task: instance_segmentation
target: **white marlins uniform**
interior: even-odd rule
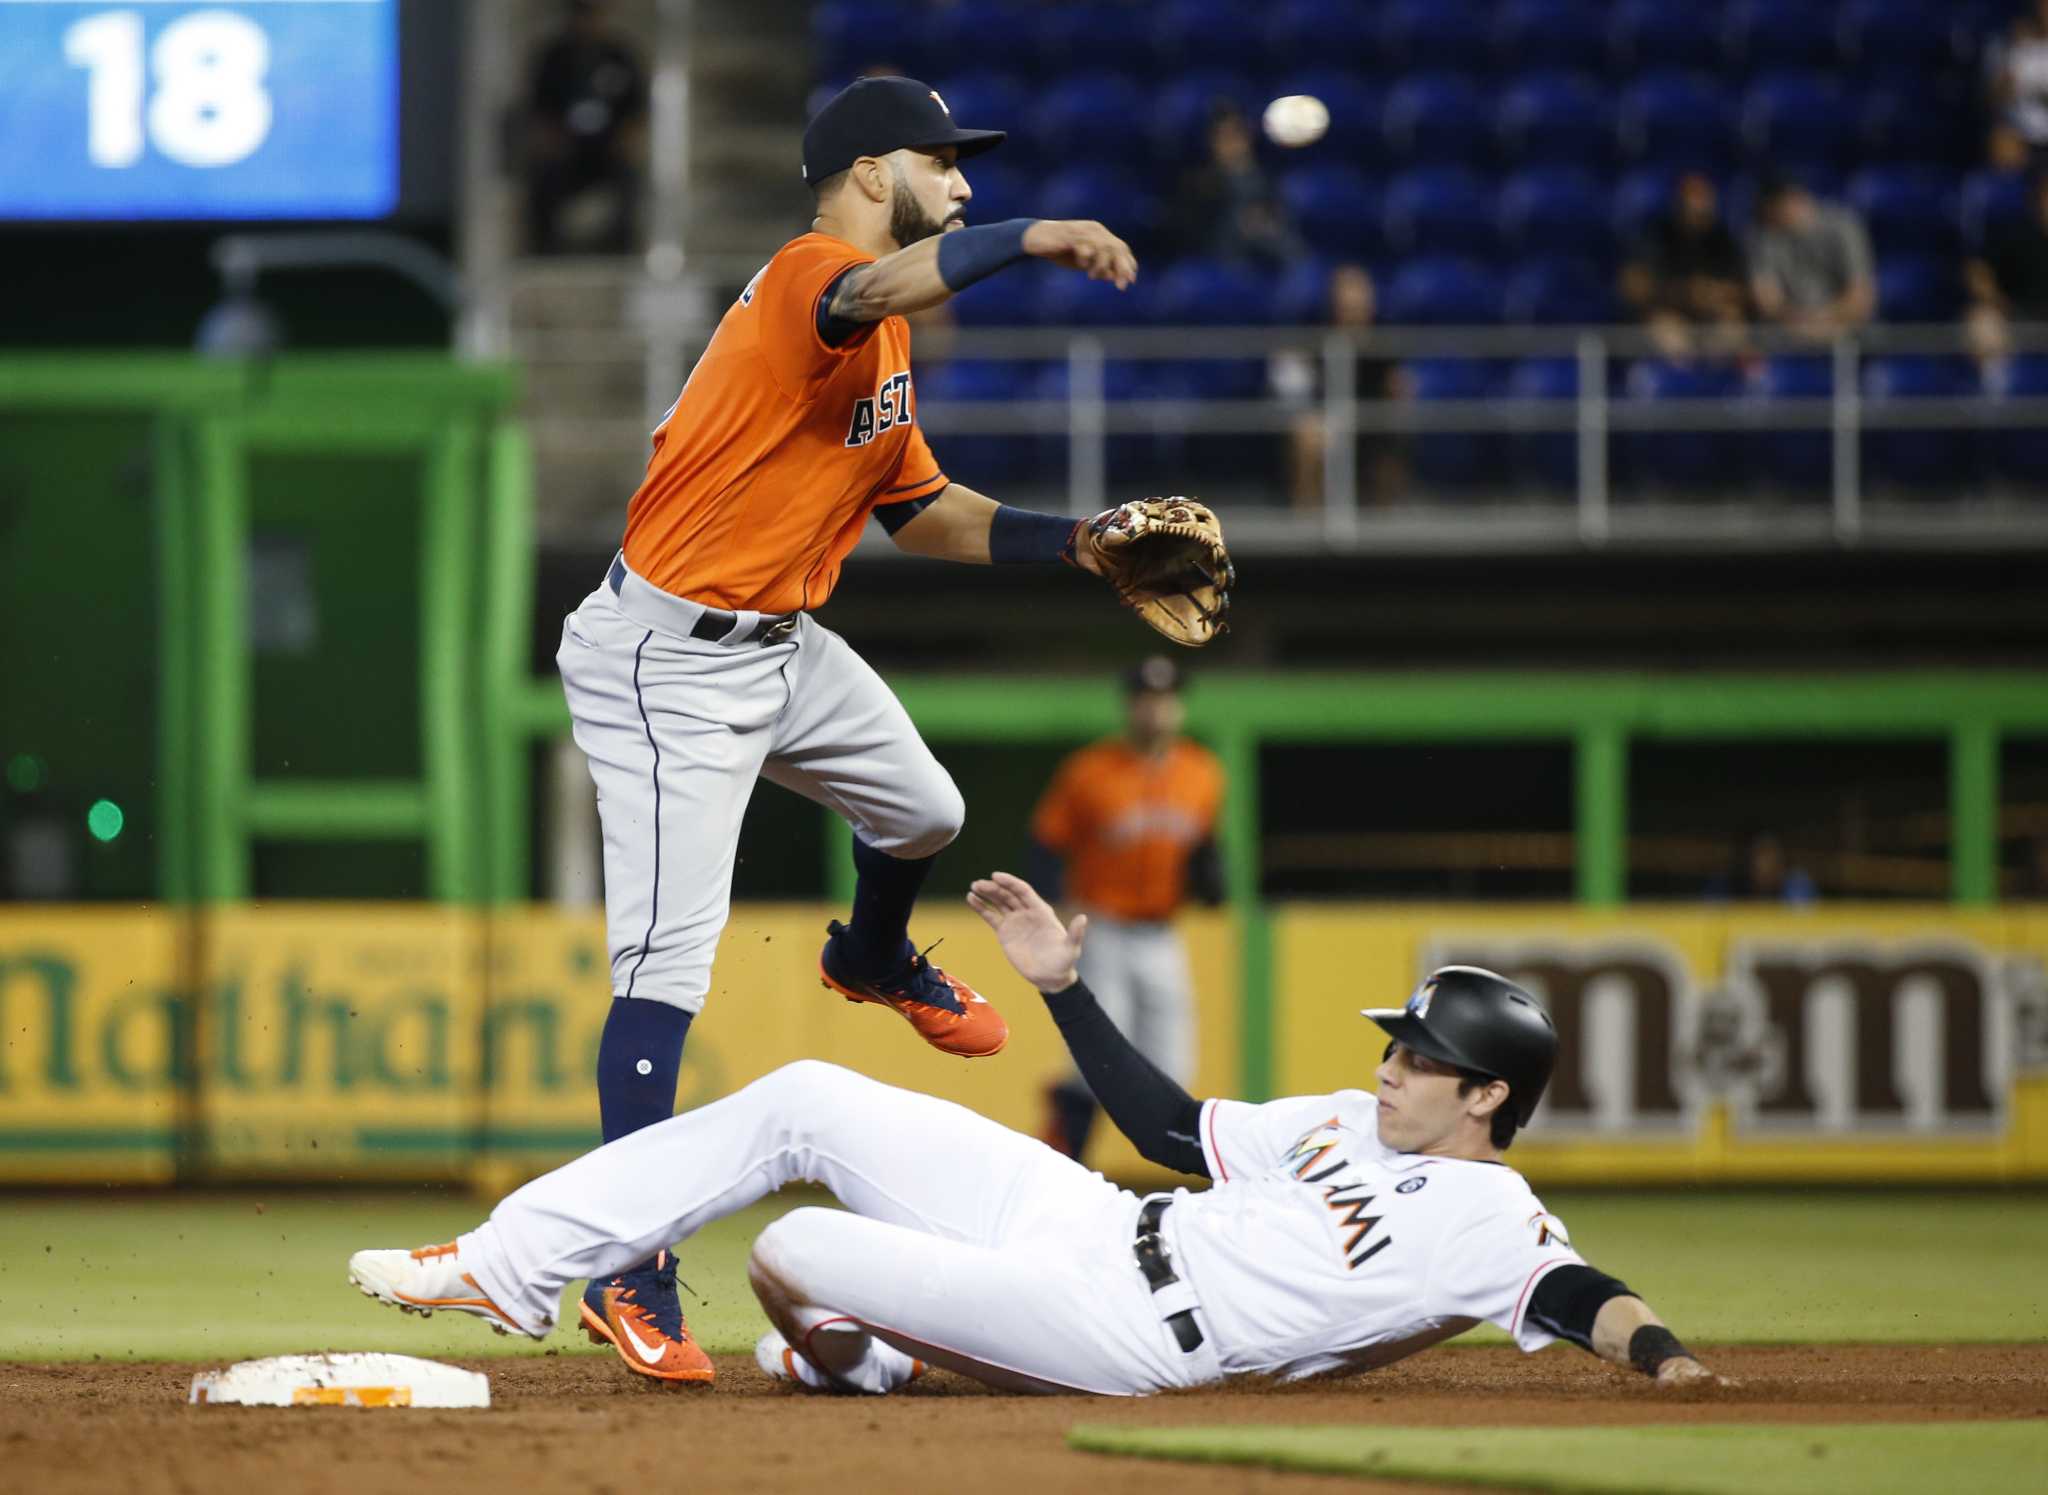
[[[1378,1141],[1375,1097],[1355,1090],[1257,1105],[1211,1100],[1202,1108],[1202,1145],[1215,1185],[1203,1193],[1176,1192],[1159,1229],[1176,1280],[1154,1292],[1132,1249],[1143,1201],[1039,1143],[946,1101],[894,1088],[817,1060],[783,1067],[728,1098],[620,1139],[515,1192],[458,1245],[483,1291],[529,1331],[545,1331],[567,1282],[612,1272],[795,1180],[825,1184],[848,1210],[797,1209],[761,1234],[751,1272],[768,1314],[798,1352],[848,1390],[885,1391],[907,1379],[913,1355],[1011,1389],[1136,1395],[1256,1373],[1290,1379],[1381,1366],[1486,1321],[1532,1352],[1554,1337],[1526,1316],[1533,1289],[1548,1271],[1581,1260],[1519,1174],[1502,1165],[1398,1153]],[[1189,1312],[1200,1342],[1186,1348],[1168,1320]],[[970,1169],[933,1167],[934,1148],[976,1160]]]

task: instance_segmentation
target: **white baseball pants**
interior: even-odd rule
[[[1221,1376],[1211,1343],[1183,1353],[1164,1317],[1198,1304],[1183,1283],[1152,1294],[1131,1250],[1141,1200],[1039,1143],[950,1102],[889,1086],[821,1061],[800,1061],[777,1070],[731,1096],[616,1140],[515,1191],[459,1243],[462,1257],[490,1298],[529,1330],[552,1327],[561,1290],[571,1281],[606,1277],[791,1182],[822,1183],[848,1209],[798,1208],[760,1234],[749,1271],[768,1315],[795,1349],[836,1384],[850,1390],[884,1391],[906,1379],[911,1356],[1011,1389],[1133,1395],[1214,1381]],[[1171,1210],[1164,1229],[1169,1250],[1175,1245]]]
[[[1192,981],[1184,946],[1170,923],[1125,921],[1091,913],[1079,966],[1080,973],[1105,1013],[1142,1054],[1184,1087],[1193,1082],[1196,1059],[1196,1031]]]
[[[789,639],[772,644],[698,641],[689,632],[704,610],[627,572],[618,593],[601,583],[566,621],[557,659],[579,746],[589,760],[602,825],[605,899],[614,995],[658,1000],[695,1013],[703,1007],[718,939],[728,917],[737,835],[757,777],[765,777],[834,810],[877,850],[909,859],[935,854],[956,836],[965,816],[963,798],[885,683],[840,637],[805,615]],[[736,634],[751,632],[760,615],[742,612]]]

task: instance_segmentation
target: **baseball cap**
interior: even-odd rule
[[[812,185],[844,170],[860,157],[884,155],[899,149],[931,149],[953,145],[962,159],[991,149],[1006,139],[1006,131],[961,129],[954,125],[949,108],[937,92],[923,83],[901,76],[858,78],[818,110],[803,134],[803,179]]]
[[[1147,692],[1179,692],[1186,684],[1181,670],[1173,661],[1164,656],[1152,655],[1123,672],[1121,680],[1125,693],[1131,695]]]

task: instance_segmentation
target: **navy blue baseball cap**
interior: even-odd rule
[[[904,77],[887,76],[856,79],[821,108],[805,130],[802,144],[804,181],[813,185],[851,166],[857,158],[882,156],[899,149],[933,150],[952,145],[962,159],[991,149],[1006,139],[1006,131],[958,129],[948,108],[938,93],[922,82]]]

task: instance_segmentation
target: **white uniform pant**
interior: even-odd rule
[[[1041,1144],[953,1103],[889,1086],[821,1061],[800,1061],[777,1070],[727,1098],[618,1139],[515,1191],[459,1243],[462,1257],[491,1299],[531,1331],[552,1327],[561,1290],[571,1281],[606,1277],[791,1182],[824,1184],[850,1211],[798,1208],[763,1232],[754,1245],[750,1274],[771,1318],[801,1354],[848,1389],[879,1389],[860,1363],[871,1336],[902,1352],[1009,1389],[1135,1395],[1219,1379],[1213,1345],[1183,1353],[1163,1316],[1194,1304],[1184,1283],[1153,1295],[1132,1253],[1139,1199]],[[810,1341],[824,1325],[834,1330],[829,1351]]]
[[[590,762],[602,828],[607,929],[614,995],[655,999],[696,1013],[705,1002],[716,945],[728,916],[736,840],[756,779],[764,776],[834,810],[877,850],[909,859],[933,855],[954,839],[965,816],[962,797],[885,683],[840,637],[805,615],[789,639],[774,644],[703,642],[688,635],[703,609],[626,572],[619,594],[602,583],[567,620],[557,658],[579,746]],[[743,612],[737,632],[750,632],[759,615]]]
[[[1196,1035],[1191,978],[1184,945],[1170,923],[1124,921],[1091,913],[1078,971],[1106,1014],[1137,1049],[1183,1087],[1193,1083],[1196,1060]]]

